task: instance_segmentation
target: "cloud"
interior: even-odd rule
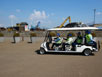
[[[48,20],[49,15],[47,15],[45,11],[42,11],[34,10],[32,14],[29,16],[30,24],[33,24],[33,22],[35,26],[39,21],[40,21],[43,25],[45,21]]]
[[[3,27],[3,24],[0,24],[0,27]]]
[[[14,15],[10,15],[9,18],[12,19],[16,19],[16,16]]]
[[[18,13],[22,11],[20,9],[16,9],[16,13],[17,11]]]
[[[48,17],[45,12],[46,11],[40,11],[34,10],[34,12],[30,15],[29,19],[30,17],[30,20],[43,20],[48,18]]]
[[[53,22],[51,18],[52,17],[56,14],[52,13],[48,14],[47,12],[43,10],[44,11],[34,10],[33,13],[30,14],[29,18],[30,22],[30,26],[31,25],[37,26],[36,25],[40,20],[41,24],[40,27],[43,28],[50,28],[51,27]]]
[[[17,20],[17,17],[14,15],[9,15],[9,18],[11,22],[12,27],[13,26],[15,22],[13,21]]]
[[[96,15],[102,15],[102,12],[97,12]]]

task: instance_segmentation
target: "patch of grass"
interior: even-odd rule
[[[20,37],[20,33],[16,33],[16,31],[13,35],[13,37]]]
[[[0,37],[3,37],[5,35],[2,33],[0,33]]]
[[[36,33],[32,32],[31,34],[30,32],[30,37],[36,37],[38,35]]]
[[[73,32],[69,32],[68,34],[72,34],[72,37],[75,37],[75,34]]]
[[[56,35],[56,33],[52,32],[51,32],[48,34],[52,37],[55,37]]]
[[[93,31],[92,36],[95,37],[96,37],[96,35]]]

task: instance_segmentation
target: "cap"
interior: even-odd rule
[[[57,33],[57,36],[60,36],[60,33]]]
[[[90,34],[92,32],[88,30],[86,31],[85,32],[85,33]]]
[[[80,35],[82,33],[80,32],[76,33]]]
[[[68,36],[72,36],[73,35],[69,33]]]

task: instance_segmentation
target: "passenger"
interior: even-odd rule
[[[75,43],[80,45],[80,43],[81,45],[83,41],[83,37],[82,37],[80,32],[77,33],[77,39],[76,37]]]
[[[66,42],[62,44],[62,50],[65,51],[65,45],[71,45],[73,41],[72,34],[69,33],[67,36],[67,38],[66,40],[65,38]]]
[[[60,33],[57,33],[57,36],[54,41],[56,42],[54,43],[53,44],[51,48],[52,50],[54,46],[58,46],[61,45],[62,41],[60,37]]]
[[[90,31],[86,31],[85,33],[87,33],[85,35],[86,45],[91,45],[95,48],[97,49],[97,43],[93,41],[93,37]]]
[[[83,41],[83,37],[82,37],[80,32],[78,32],[77,35],[77,37],[74,43],[72,43],[73,50],[77,49],[76,48],[76,45],[81,45]]]

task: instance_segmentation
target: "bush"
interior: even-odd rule
[[[55,37],[57,35],[55,33],[51,32],[48,34],[52,37]]]
[[[13,35],[13,37],[19,37],[20,35],[20,34],[15,32]]]
[[[0,37],[3,37],[5,35],[2,33],[0,33]]]
[[[30,33],[30,37],[36,37],[37,36],[36,33],[32,33],[34,32]]]
[[[68,34],[72,34],[72,37],[75,37],[75,34],[73,32],[69,32]]]
[[[93,31],[92,36],[95,37],[96,37],[96,35]]]

